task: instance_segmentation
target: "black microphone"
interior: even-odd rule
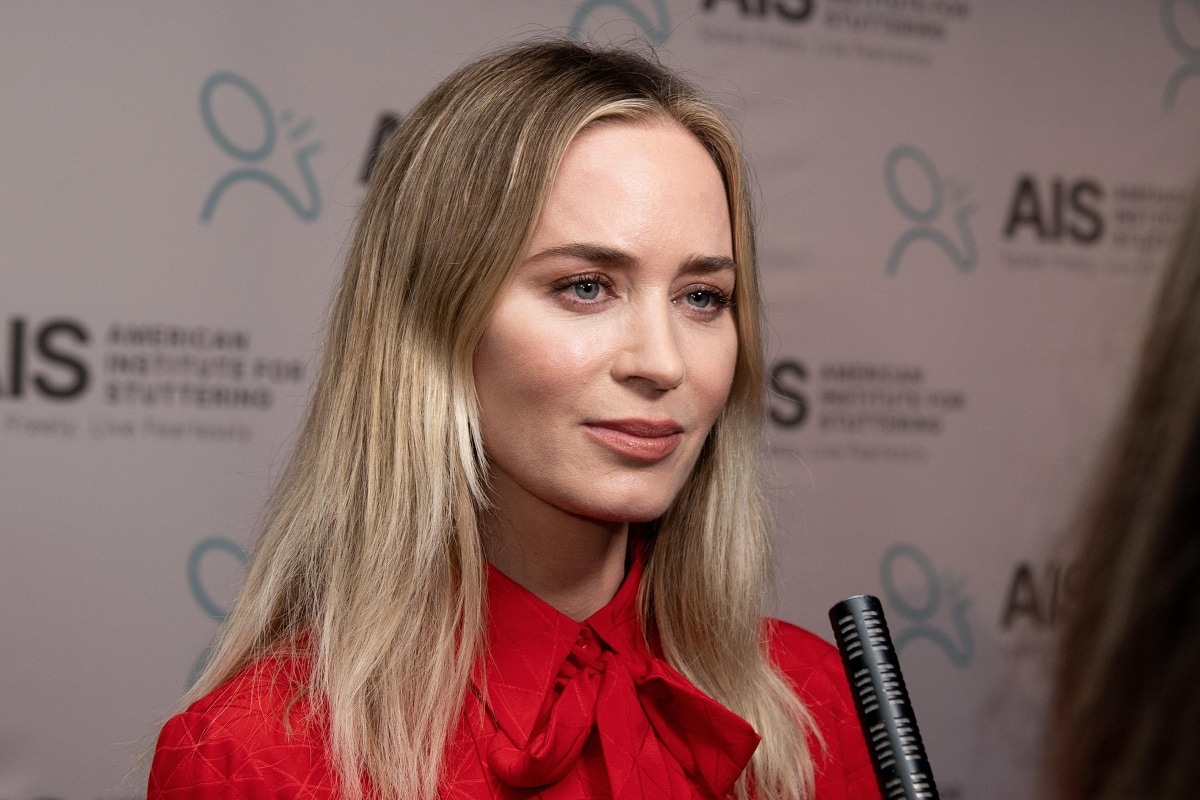
[[[830,608],[829,615],[882,796],[886,800],[939,800],[939,794],[928,762],[880,601],[875,596],[861,595],[846,599]]]

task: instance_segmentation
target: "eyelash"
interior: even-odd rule
[[[597,273],[586,273],[565,278],[555,282],[552,286],[553,290],[557,293],[562,292],[577,285],[585,283],[594,283],[599,285],[603,288],[609,290],[613,288],[612,282],[604,275]],[[579,302],[584,303],[588,302],[575,298]]]
[[[552,284],[552,289],[556,294],[560,294],[577,285],[587,283],[594,283],[607,290],[611,290],[613,286],[612,282],[605,276],[599,273],[587,273],[560,279]],[[725,292],[716,287],[709,285],[703,285],[683,293],[685,299],[688,295],[700,293],[708,294],[712,297],[713,305],[712,309],[698,308],[695,310],[702,313],[710,311],[714,314],[718,311],[732,307],[734,303],[734,297],[732,293]],[[590,301],[575,297],[568,297],[569,302],[581,306],[592,305],[594,301]]]
[[[699,293],[703,293],[711,295],[715,306],[719,309],[731,308],[734,304],[734,298],[732,294],[721,291],[715,287],[705,286],[705,287],[686,292],[685,296],[690,294]]]

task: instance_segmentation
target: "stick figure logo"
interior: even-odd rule
[[[244,164],[257,164],[268,158],[274,150],[278,139],[277,121],[262,93],[246,79],[231,72],[219,72],[209,77],[202,86],[199,101],[202,120],[211,137],[223,151]],[[217,181],[210,191],[203,205],[200,217],[203,222],[210,222],[217,205],[228,189],[242,182],[256,182],[264,185],[285,201],[302,221],[315,220],[321,211],[320,190],[308,159],[323,148],[322,142],[312,142],[295,150],[293,160],[302,180],[307,197],[303,202],[296,192],[279,178],[261,167],[245,166],[234,169]],[[214,95],[220,87],[228,87],[243,94],[255,108],[261,121],[262,139],[257,147],[243,147],[233,140],[218,123],[213,103]],[[311,118],[298,123],[287,132],[288,141],[296,143],[310,132],[313,124]],[[293,113],[285,111],[278,117],[278,124],[287,127],[293,124]]]
[[[1163,30],[1168,42],[1178,55],[1185,60],[1169,78],[1165,87],[1162,104],[1165,111],[1173,111],[1180,88],[1189,79],[1200,75],[1200,45],[1189,43],[1181,32],[1175,10],[1181,2],[1187,5],[1195,15],[1200,16],[1200,0],[1161,0],[1160,13]]]
[[[203,612],[212,620],[222,624],[228,614],[228,609],[215,600],[203,581],[202,568],[207,558],[213,553],[223,553],[239,562],[244,569],[247,563],[247,555],[244,549],[234,541],[223,538],[209,538],[197,543],[189,555],[187,563],[187,577],[192,596]],[[213,643],[209,643],[195,662],[188,680],[188,686],[193,685],[211,659]]]
[[[631,0],[587,0],[577,8],[570,24],[570,37],[578,41],[582,39],[584,34],[584,25],[589,17],[602,8],[611,8],[628,16],[629,20],[638,26],[650,41],[656,44],[663,44],[670,36],[669,15],[665,0],[651,0],[654,17],[650,17],[643,8]]]
[[[893,149],[887,156],[884,166],[884,182],[890,198],[898,210],[916,226],[901,235],[893,246],[887,261],[886,272],[894,275],[909,245],[925,239],[944,252],[952,264],[965,272],[972,270],[978,261],[978,253],[968,221],[976,206],[967,199],[968,187],[953,180],[943,181],[934,163],[921,151],[909,145],[901,145]],[[904,164],[911,164],[927,185],[928,204],[923,207],[912,201],[901,185],[900,170]],[[945,232],[931,224],[937,221],[945,205],[947,190],[955,207],[954,220],[961,246],[956,244]]]
[[[909,643],[919,639],[929,640],[942,650],[951,662],[962,669],[969,666],[974,656],[974,640],[967,613],[974,600],[964,592],[964,581],[955,579],[948,574],[939,575],[927,555],[917,547],[906,543],[899,543],[886,550],[881,563],[881,580],[884,593],[890,607],[911,624],[894,636],[894,645],[898,653]],[[897,585],[896,574],[906,561],[920,576],[919,598],[913,598],[913,592],[904,593]],[[940,625],[933,619],[943,607],[943,596],[948,606],[948,613],[941,615],[945,618]]]

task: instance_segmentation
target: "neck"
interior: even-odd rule
[[[571,619],[582,621],[607,604],[617,592],[624,578],[628,537],[628,523],[600,521],[570,514],[533,498],[526,502],[512,502],[511,496],[496,504],[495,510],[483,520],[485,551],[488,559],[495,568]]]

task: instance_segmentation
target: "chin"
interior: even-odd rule
[[[656,493],[652,496],[640,496],[636,493],[624,492],[615,492],[612,499],[603,499],[597,498],[592,502],[582,503],[571,511],[576,515],[605,522],[628,523],[645,523],[659,518],[669,509],[675,497],[675,493],[665,496]]]
[[[606,522],[614,522],[632,524],[646,523],[654,521],[663,515],[667,511],[667,506],[653,512],[634,512],[632,513],[627,510],[621,513],[615,513],[609,514],[601,513],[592,517]]]

